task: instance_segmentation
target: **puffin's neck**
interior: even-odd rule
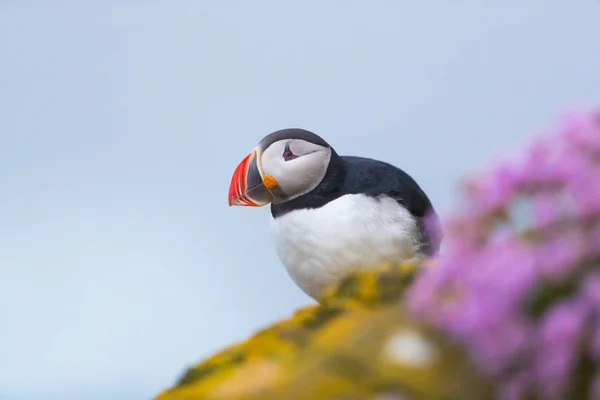
[[[271,204],[271,213],[274,218],[295,210],[302,209],[318,208],[343,195],[340,190],[345,180],[347,171],[346,166],[342,158],[331,148],[331,156],[327,171],[321,182],[316,188],[309,192],[294,199],[278,204]]]

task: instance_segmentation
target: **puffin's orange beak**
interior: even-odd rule
[[[235,170],[232,177],[229,189],[228,201],[230,206],[246,206],[259,207],[270,203],[274,198],[265,185],[258,163],[258,152],[255,148],[251,153],[244,158],[238,165]],[[269,186],[273,186],[272,177],[267,176],[267,181]]]

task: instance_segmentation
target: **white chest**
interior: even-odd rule
[[[291,277],[302,290],[317,301],[325,288],[337,282],[350,272],[374,267],[385,261],[397,262],[414,258],[417,254],[418,229],[415,220],[407,210],[399,205],[395,200],[384,197],[377,199],[362,195],[345,195],[317,209],[297,210],[272,220],[271,231],[277,254]]]

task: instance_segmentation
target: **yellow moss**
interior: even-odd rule
[[[488,387],[478,379],[477,375],[459,351],[434,333],[410,320],[403,312],[400,301],[417,268],[417,263],[399,265],[383,265],[379,268],[354,274],[328,290],[318,305],[304,307],[296,311],[289,319],[281,321],[256,333],[246,341],[228,348],[189,369],[175,386],[159,394],[155,400],[269,400],[372,399],[388,396],[403,396],[407,399],[486,399]]]
[[[427,329],[413,322],[405,315],[400,307],[387,307],[375,310],[357,310],[334,321],[315,336],[310,346],[302,353],[284,363],[282,367],[287,373],[278,386],[252,397],[242,397],[246,399],[326,399],[353,396],[348,398],[363,399],[378,393],[390,393],[402,395],[409,399],[485,399],[488,394],[486,386],[475,379],[477,373],[470,366],[459,350],[442,341]],[[399,329],[414,331],[434,352],[427,364],[414,365],[396,362],[386,354],[389,341]]]

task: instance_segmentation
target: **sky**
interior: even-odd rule
[[[322,135],[340,154],[378,158],[403,168],[419,182],[443,216],[456,206],[459,181],[552,127],[570,109],[600,104],[600,4],[592,1],[371,1],[346,0],[289,2],[267,1],[106,1],[102,2],[3,0],[0,9],[0,400],[146,400],[173,383],[191,364],[312,302],[288,277],[271,244],[269,208],[228,208],[227,193],[233,168],[264,135],[281,128],[301,127]]]

